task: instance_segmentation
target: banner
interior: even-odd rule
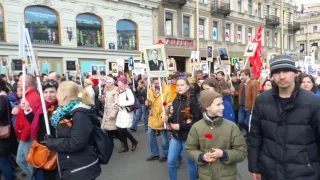
[[[204,26],[203,25],[199,25],[199,38],[203,38],[202,39],[204,38]]]
[[[249,57],[249,60],[252,66],[252,69],[253,75],[255,78],[259,78],[261,74],[262,58],[262,36],[263,28],[261,24],[257,32],[257,33],[252,42],[257,43],[258,43],[258,45],[255,53],[253,57]]]
[[[225,29],[225,41],[230,41],[230,29]]]
[[[241,31],[237,31],[237,42],[240,43],[242,42],[241,33]]]

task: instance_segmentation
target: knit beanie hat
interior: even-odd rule
[[[127,84],[127,78],[124,76],[120,76],[118,79],[118,81],[123,82],[121,83]]]
[[[275,56],[273,59],[271,59],[269,63],[270,63],[270,73],[271,75],[276,72],[278,72],[282,70],[287,70],[295,72],[297,72],[297,67],[296,69],[295,63],[292,57],[288,55],[281,55],[283,54]]]
[[[221,97],[222,97],[222,95],[214,91],[208,90],[204,90],[200,92],[200,104],[203,109],[204,109],[210,106],[216,98]]]

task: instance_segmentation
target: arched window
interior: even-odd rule
[[[136,24],[131,21],[127,20],[119,20],[117,23],[117,43],[118,49],[137,50],[137,31]]]
[[[102,47],[103,43],[102,34],[102,25],[101,19],[96,16],[89,14],[81,14],[76,17],[77,36],[77,40],[78,46],[97,47]]]
[[[55,11],[51,10],[50,8],[39,6],[32,6],[25,9],[25,18],[26,28],[28,28],[30,36],[32,43],[56,44],[59,44],[59,29],[58,16]]]
[[[4,18],[3,15],[4,17],[3,13],[3,9],[0,3],[0,41],[4,41]]]

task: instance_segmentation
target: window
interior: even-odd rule
[[[292,36],[288,36],[288,49],[291,50],[292,38]]]
[[[198,32],[199,30],[198,34],[199,32],[199,37],[200,39],[204,39],[204,26],[205,20],[203,19],[199,19],[199,28]]]
[[[293,21],[292,13],[290,11],[289,16],[289,23],[291,24]]]
[[[238,0],[238,12],[242,12],[242,0]]]
[[[275,8],[275,16],[278,17],[278,8]]]
[[[93,15],[89,14],[81,14],[76,17],[77,37],[77,44],[78,46],[95,47],[102,47],[102,43],[103,39],[102,40],[101,25],[101,20],[97,17]]]
[[[301,27],[300,32],[300,34],[304,34],[304,27]]]
[[[137,40],[137,28],[135,23],[131,21],[127,20],[119,20],[117,23],[117,42],[118,49],[125,49],[132,50],[136,50],[138,49]]]
[[[274,33],[274,43],[273,44],[275,45],[272,45],[276,48],[278,43],[278,39],[277,36],[278,38],[278,33]]]
[[[262,7],[261,3],[258,3],[258,17],[262,18]]]
[[[248,42],[251,42],[252,40],[252,31],[253,31],[251,27],[249,27],[248,30]]]
[[[230,24],[226,24],[225,31],[225,41],[230,42],[230,38],[231,36],[230,31],[231,33],[230,29],[231,25]]]
[[[252,0],[248,0],[248,14],[251,15],[252,15]]]
[[[270,15],[270,5],[267,5],[267,17],[271,16]]]
[[[242,26],[240,25],[238,25],[237,37],[237,41],[238,43],[242,43]]]
[[[266,45],[268,48],[269,44],[270,36],[270,32],[268,31],[266,31]]]
[[[313,26],[313,33],[317,33],[317,26]]]
[[[59,44],[59,36],[58,17],[56,13],[52,10],[46,7],[34,6],[32,6],[25,9],[25,16],[26,28],[28,28],[30,37],[32,43],[56,44]]]
[[[165,35],[168,36],[173,36],[173,13],[167,12],[165,14]]]
[[[3,9],[1,5],[0,6],[0,41],[4,41],[4,25],[3,21],[4,19],[2,13],[3,15]]]
[[[190,17],[188,16],[183,16],[183,33],[185,38],[190,38]]]
[[[212,37],[213,35],[213,40],[218,40],[218,22],[214,21],[213,24],[213,32]]]
[[[199,0],[199,4],[200,3],[204,4],[204,0]]]

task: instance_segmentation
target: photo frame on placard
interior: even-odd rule
[[[222,64],[220,65],[215,65],[214,69],[214,73],[216,73],[220,71],[222,71],[226,74],[231,74],[231,66],[227,64]]]
[[[8,65],[8,57],[3,57],[1,61],[2,61],[2,67],[7,67]]]
[[[117,59],[117,70],[119,75],[125,74],[124,73],[124,65],[125,67],[124,59]]]
[[[168,71],[175,71],[175,67],[176,67],[174,58],[169,58],[167,59]]]
[[[118,68],[117,63],[113,62],[112,64],[111,62],[111,67],[112,73],[113,75],[118,74]]]
[[[138,74],[144,75],[145,73],[145,64],[139,63],[135,63],[134,70],[133,71],[135,75],[140,75]]]
[[[144,51],[145,56],[146,70],[148,74],[149,77],[166,77],[169,75],[168,70],[166,54],[164,44],[160,44],[156,45],[148,46]]]
[[[134,60],[133,56],[130,56],[128,59],[128,65],[129,71],[133,71],[134,69]]]
[[[207,61],[209,62],[213,62],[213,47],[214,46],[210,45],[208,46],[207,47]]]
[[[91,75],[97,75],[98,71],[98,66],[96,65],[90,65],[91,73]]]
[[[225,48],[220,48],[216,49],[218,50],[218,56],[219,54],[221,64],[230,64],[230,57],[228,53],[228,49],[224,47]]]
[[[200,62],[200,52],[198,51],[192,51],[190,57],[190,62],[192,66],[197,66]]]
[[[104,65],[99,65],[99,75],[106,75],[106,66]]]
[[[257,49],[258,43],[249,43],[244,53],[244,56],[250,57],[254,56],[255,53]]]
[[[209,74],[209,70],[208,63],[200,63],[200,70],[205,74]]]

